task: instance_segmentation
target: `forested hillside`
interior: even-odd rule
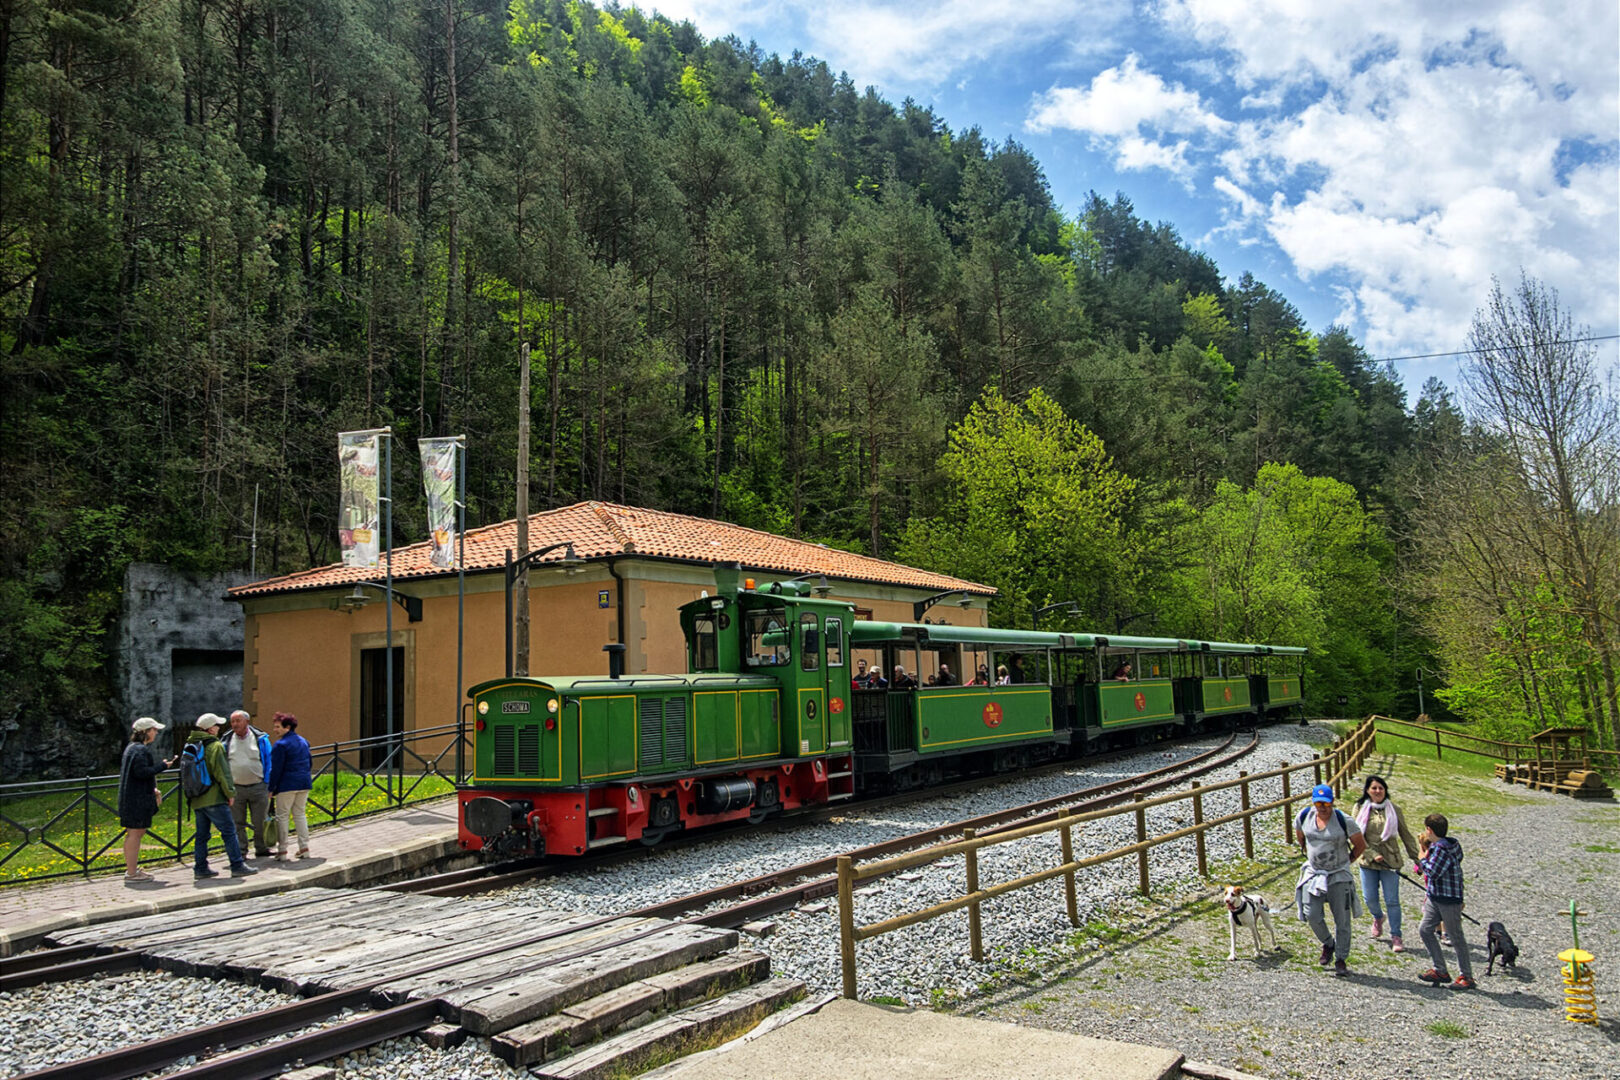
[[[1340,329],[1311,330],[1274,290],[1189,248],[1170,224],[1141,221],[1124,194],[1055,207],[1040,165],[1018,143],[959,128],[910,101],[896,106],[809,58],[777,56],[630,10],[544,0],[489,2],[9,0],[0,5],[0,350],[5,354],[0,547],[0,725],[48,719],[110,724],[108,637],[124,567],[134,558],[204,569],[246,566],[257,505],[258,572],[265,576],[335,559],[336,431],[391,424],[403,450],[419,435],[468,434],[471,524],[513,514],[519,343],[533,347],[534,507],[594,498],[690,512],[937,567],[999,586],[996,622],[1026,626],[1032,606],[1075,599],[1067,625],[1297,641],[1315,648],[1317,708],[1415,712],[1409,675],[1429,658],[1405,575],[1416,490],[1465,425],[1442,387],[1430,386],[1410,413],[1400,384]],[[396,453],[396,543],[424,535],[412,454]]]

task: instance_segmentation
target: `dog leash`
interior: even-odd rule
[[[1395,871],[1400,878],[1417,887],[1424,890],[1426,896],[1427,894],[1426,888],[1422,883],[1415,880],[1402,872],[1398,870]],[[1475,919],[1459,909],[1459,914],[1465,919],[1476,926],[1483,926],[1477,919]]]

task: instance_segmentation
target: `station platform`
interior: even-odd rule
[[[312,858],[283,863],[270,858],[248,860],[258,873],[248,878],[231,878],[216,837],[210,853],[210,867],[221,872],[217,878],[194,880],[189,850],[184,860],[144,865],[156,880],[148,883],[126,883],[122,873],[65,878],[0,888],[0,959],[27,950],[53,931],[144,915],[159,914],[309,886],[341,887],[359,885],[433,866],[451,870],[442,862],[460,853],[457,843],[456,801],[453,796],[322,827],[311,832]]]
[[[718,1075],[748,1076],[754,1080],[798,1080],[802,1076],[829,1075],[845,1080],[961,1080],[1029,1080],[1033,1077],[1081,1080],[1177,1080],[1182,1077],[1224,1080],[1242,1075],[1216,1066],[1188,1062],[1176,1051],[1000,1022],[836,999],[811,1002],[788,1022],[643,1074],[642,1080],[707,1080]]]

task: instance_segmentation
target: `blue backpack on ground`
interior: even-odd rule
[[[186,744],[181,753],[179,767],[181,788],[188,799],[195,799],[204,794],[212,785],[212,780],[205,761],[203,744],[194,742]]]

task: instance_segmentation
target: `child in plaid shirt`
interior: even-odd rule
[[[1437,986],[1449,983],[1453,989],[1474,989],[1470,957],[1462,923],[1463,885],[1461,866],[1463,855],[1460,844],[1448,836],[1449,825],[1445,815],[1434,813],[1425,818],[1425,831],[1418,840],[1420,856],[1414,866],[1424,875],[1427,895],[1420,930],[1420,936],[1434,966],[1418,977]],[[1460,975],[1453,983],[1450,978],[1436,927],[1442,924],[1455,947]]]

